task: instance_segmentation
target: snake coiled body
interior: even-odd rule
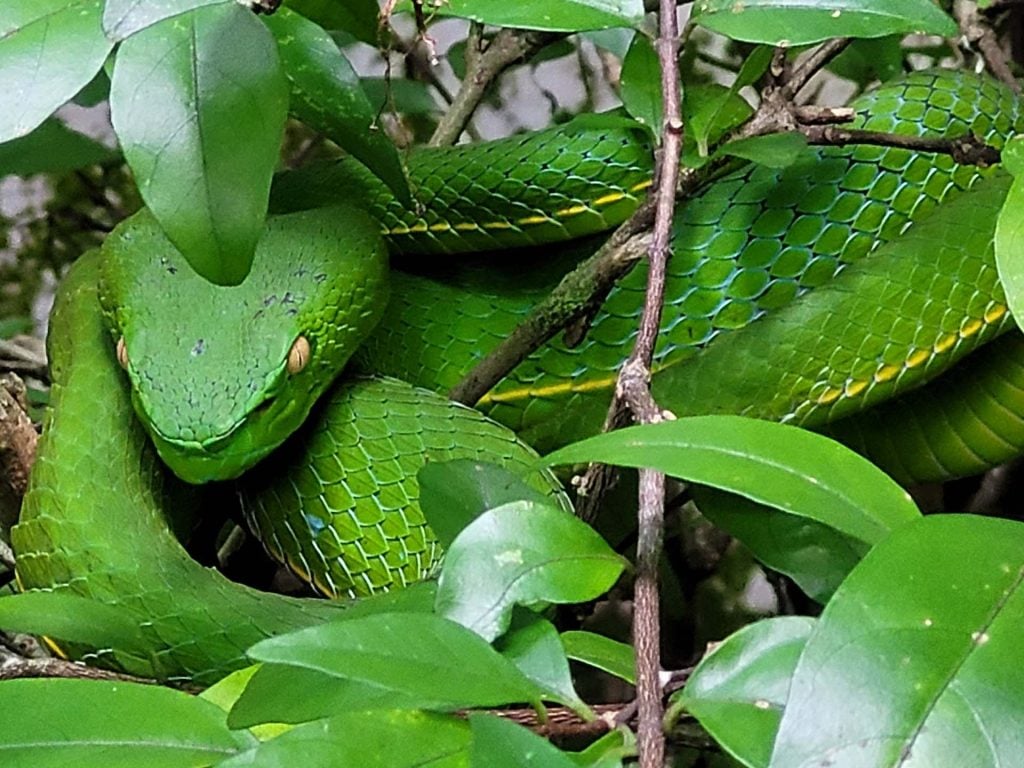
[[[121,607],[136,620],[154,650],[148,659],[125,659],[111,648],[98,650],[108,661],[149,675],[210,680],[243,662],[243,649],[263,636],[338,616],[339,605],[267,595],[240,587],[190,561],[167,527],[165,512],[191,504],[192,491],[160,469],[146,435],[162,436],[161,450],[200,452],[209,469],[237,433],[262,435],[301,409],[323,417],[283,444],[288,453],[272,462],[305,467],[306,456],[329,462],[254,482],[247,512],[277,556],[327,594],[363,593],[423,578],[437,563],[433,540],[415,504],[415,472],[427,456],[497,457],[524,472],[533,456],[506,432],[471,413],[389,381],[335,387],[321,404],[297,406],[289,386],[306,374],[283,374],[299,325],[272,344],[276,362],[261,372],[240,418],[230,412],[238,398],[223,397],[225,414],[216,429],[162,426],[149,403],[165,385],[144,366],[152,348],[131,335],[132,310],[109,299],[131,291],[103,287],[106,315],[130,326],[104,326],[96,294],[116,256],[142,258],[131,243],[145,241],[152,264],[129,283],[185,278],[145,215],[120,227],[102,253],[83,260],[64,285],[52,328],[53,408],[14,541],[23,588],[64,590]],[[655,395],[675,413],[740,412],[815,426],[840,418],[839,433],[875,450],[877,425],[844,427],[842,418],[932,378],[1010,325],[991,259],[991,231],[1007,183],[999,171],[957,166],[949,159],[892,148],[859,147],[810,151],[784,171],[748,165],[717,181],[679,210],[663,328],[656,357]],[[648,146],[630,130],[602,129],[561,138],[551,132],[483,148],[448,150],[411,163],[414,188],[425,191],[428,207],[406,211],[365,172],[342,185],[346,164],[281,180],[275,193],[279,212],[330,204],[339,188],[369,202],[379,226],[413,250],[457,251],[512,242],[518,246],[610,226],[630,213],[649,180]],[[494,280],[448,262],[454,285],[420,274],[394,275],[388,307],[358,297],[366,317],[381,322],[353,358],[357,369],[396,376],[444,392],[520,320],[547,285],[546,276],[523,278],[522,254]],[[571,349],[557,339],[522,364],[480,404],[543,450],[596,430],[636,327],[645,276],[638,268],[610,295],[582,345]],[[858,127],[916,134],[978,134],[998,146],[1019,127],[1018,105],[1007,88],[971,74],[938,71],[912,74],[856,101]],[[907,478],[963,471],[1020,449],[1021,441],[997,440],[999,450],[976,450],[973,433],[989,433],[976,411],[956,436],[929,445],[933,462],[901,462]],[[275,286],[245,312],[300,317],[299,298],[313,289]],[[204,331],[187,331],[171,368],[201,367],[220,347]],[[135,423],[114,348],[122,344],[145,427]],[[302,220],[330,234],[332,217],[349,215],[327,209]],[[463,205],[463,194],[478,188],[490,194],[477,208]],[[289,276],[309,287],[321,273],[299,267]],[[536,487],[557,493],[550,475],[527,473]],[[546,198],[534,187],[536,179],[551,181],[554,197]],[[886,406],[912,420],[921,416],[904,405]],[[445,178],[459,178],[458,195],[448,195]],[[597,174],[597,182],[571,183],[587,170]],[[447,199],[464,206],[449,214],[441,206]],[[248,455],[264,443],[246,436]],[[526,203],[506,199],[518,188]]]

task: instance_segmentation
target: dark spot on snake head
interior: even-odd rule
[[[324,282],[327,278],[327,273],[319,273],[314,276],[314,281],[319,284]]]
[[[264,307],[269,307],[273,305],[273,304],[277,302],[277,295],[271,295],[264,298],[263,303]]]
[[[191,351],[191,355],[194,357],[203,354],[205,350],[205,339],[199,339],[194,346]]]

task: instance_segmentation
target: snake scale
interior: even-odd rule
[[[573,348],[555,339],[523,363],[478,404],[496,423],[425,390],[445,391],[515,326],[575,256],[545,243],[608,229],[632,212],[650,182],[650,147],[634,130],[612,125],[541,132],[477,146],[413,153],[408,164],[420,206],[406,210],[369,173],[346,160],[279,178],[252,274],[240,288],[217,288],[194,277],[145,211],[119,226],[101,250],[80,259],[63,283],[51,323],[52,407],[14,541],[22,589],[66,591],[115,606],[141,628],[147,654],[71,646],[68,651],[142,674],[207,682],[244,663],[244,649],[263,637],[339,616],[343,603],[297,599],[249,590],[192,561],[171,532],[202,511],[203,493],[162,469],[156,452],[187,481],[234,478],[284,442],[284,447],[239,482],[246,516],[274,555],[330,596],[362,595],[429,576],[440,553],[418,507],[415,473],[424,462],[456,457],[498,459],[564,505],[558,486],[511,430],[542,451],[599,429],[617,368],[632,344],[646,276],[638,267],[611,292],[582,343]],[[741,413],[831,430],[907,481],[974,472],[1017,453],[1024,442],[1024,358],[1021,337],[1011,327],[992,258],[994,220],[1008,185],[1006,174],[892,147],[860,146],[809,150],[786,169],[749,164],[726,173],[678,210],[653,386],[660,403],[677,414]],[[855,127],[917,135],[960,135],[970,130],[997,146],[1020,128],[1019,106],[1008,89],[980,75],[936,70],[910,74],[857,99]],[[432,255],[500,247],[534,246],[533,250],[455,258]],[[381,229],[408,269],[388,274]],[[340,367],[379,378],[330,379]]]

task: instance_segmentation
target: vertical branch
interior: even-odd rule
[[[683,129],[681,114],[678,56],[678,29],[675,0],[661,0],[657,46],[661,75],[664,120],[655,194],[655,221],[648,252],[649,268],[646,294],[639,332],[633,352],[620,373],[617,392],[637,420],[643,423],[659,422],[664,416],[650,392],[651,365],[661,321],[671,226],[674,212]],[[665,477],[661,473],[646,469],[639,472],[639,508],[634,627],[637,661],[638,739],[641,768],[660,768],[664,761],[664,735],[662,727],[662,701],[660,677],[660,645],[658,567],[662,548],[665,495]]]

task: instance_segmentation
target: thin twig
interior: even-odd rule
[[[838,55],[852,42],[851,38],[834,38],[815,48],[793,67],[783,88],[784,95],[790,100],[798,94],[801,89],[805,87],[811,78],[815,74],[830,62]]]
[[[650,392],[651,364],[661,321],[672,222],[674,214],[683,132],[681,112],[678,58],[679,34],[674,0],[661,0],[657,48],[660,65],[664,119],[661,148],[654,191],[655,217],[648,255],[649,267],[645,303],[633,352],[620,372],[616,395],[623,398],[635,418],[646,424],[662,419],[662,413]],[[636,651],[636,677],[638,712],[637,737],[641,768],[660,768],[664,762],[665,737],[662,725],[663,709],[660,673],[660,642],[658,570],[662,550],[665,494],[665,474],[643,468],[639,474],[637,573],[634,590],[635,604],[633,632]]]
[[[653,206],[645,204],[638,209],[611,237],[599,250],[562,279],[558,285],[530,314],[522,323],[463,378],[449,393],[450,399],[469,405],[474,404],[541,345],[581,317],[596,310],[610,289],[642,256],[646,248],[645,233],[653,223]]]
[[[954,11],[961,33],[968,44],[976,46],[989,71],[997,78],[1018,94],[1022,93],[1020,84],[1014,76],[1007,57],[986,17],[979,14],[976,3],[961,2],[955,5]]]
[[[1,654],[0,659],[0,681],[5,680],[27,678],[64,678],[102,680],[148,684],[157,684],[156,680],[109,671],[104,669],[86,666],[80,663],[53,658],[24,658],[11,654]]]
[[[528,57],[538,50],[562,36],[558,34],[502,28],[485,46],[480,25],[473,24],[466,48],[466,75],[448,110],[439,122],[429,142],[429,146],[447,146],[456,142],[468,123],[488,88],[500,74],[513,64]]]
[[[808,139],[809,143],[817,145],[836,145],[867,144],[871,145],[902,148],[916,151],[950,155],[957,163],[985,167],[998,164],[1001,158],[1000,150],[971,133],[953,139],[902,135],[883,132],[844,128],[834,125],[801,125],[798,130]]]

